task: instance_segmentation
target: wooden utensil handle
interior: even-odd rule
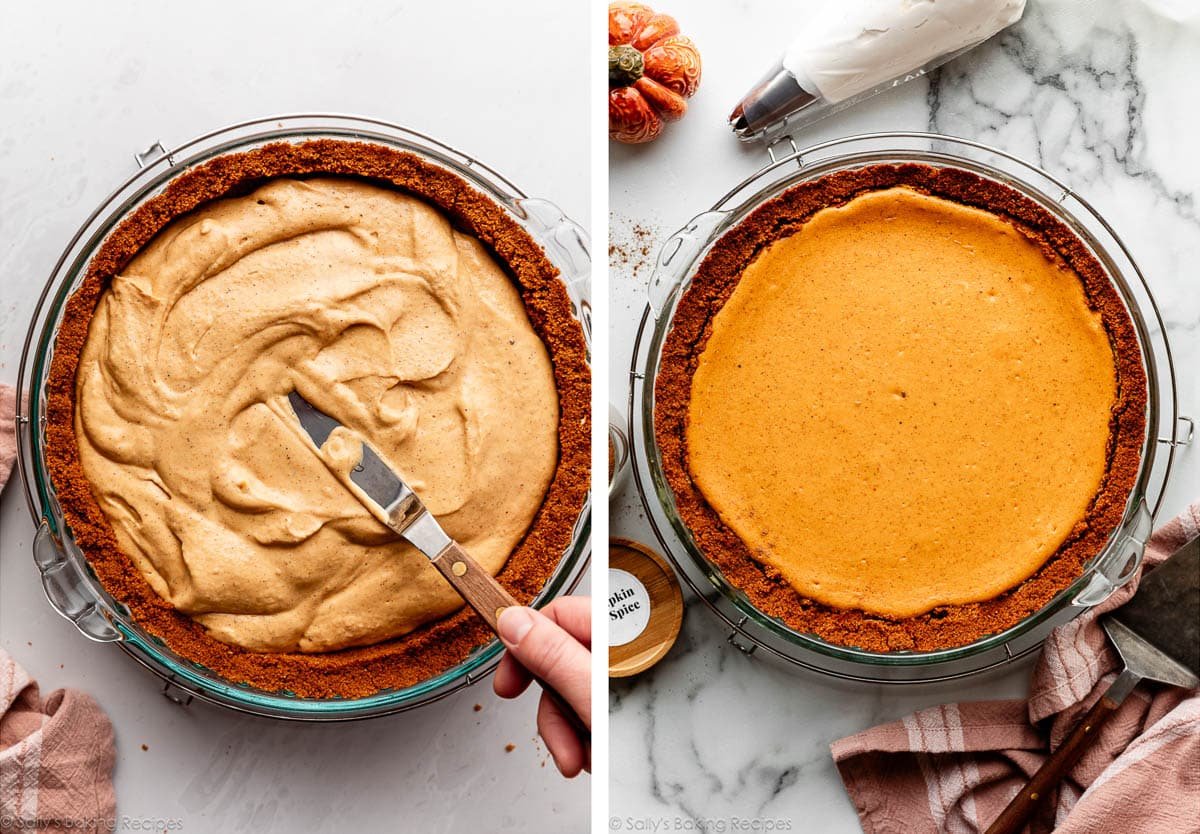
[[[452,542],[431,561],[462,597],[485,621],[492,631],[498,633],[498,617],[503,608],[520,605],[503,586],[487,571],[480,566],[457,542]]]
[[[432,560],[433,564],[462,597],[499,637],[498,619],[502,610],[507,607],[521,605],[511,595],[489,572],[484,569],[456,542],[452,542]],[[570,723],[585,746],[590,749],[590,730],[571,706],[550,684],[531,672],[531,676]]]
[[[1018,834],[1034,812],[1040,800],[1063,779],[1097,737],[1100,727],[1113,714],[1141,678],[1126,669],[1086,714],[1060,746],[1042,765],[984,834]]]

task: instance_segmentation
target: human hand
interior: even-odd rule
[[[508,650],[501,661],[493,681],[494,691],[503,698],[515,698],[525,690],[535,674],[555,689],[590,729],[591,710],[590,599],[583,597],[566,596],[556,599],[539,611],[522,607],[505,608],[499,619],[500,636]],[[537,715],[538,730],[562,775],[572,779],[582,770],[590,770],[590,748],[578,735],[556,705],[543,693],[540,700]]]

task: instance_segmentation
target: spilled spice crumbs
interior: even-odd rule
[[[654,229],[636,223],[624,231],[618,230],[619,224],[616,218],[610,218],[610,243],[608,252],[610,272],[625,277],[639,280],[648,279],[653,268],[654,258],[657,248]]]

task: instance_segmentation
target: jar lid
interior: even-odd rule
[[[684,606],[679,584],[671,567],[660,555],[639,543],[623,539],[611,539],[610,543],[608,607],[609,675],[614,678],[636,675],[656,664],[671,649],[681,628]]]

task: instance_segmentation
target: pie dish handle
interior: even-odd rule
[[[590,279],[591,270],[590,239],[584,228],[568,217],[556,204],[542,198],[519,198],[514,201],[516,210],[529,227],[537,233],[540,242],[549,246],[558,257],[555,262],[562,268],[564,281],[569,285]]]
[[[591,332],[591,311],[588,290],[591,273],[590,239],[585,229],[569,217],[554,203],[544,199],[523,197],[513,200],[513,208],[560,270],[563,282],[567,287],[574,313],[584,329],[590,344]]]
[[[708,211],[694,217],[682,228],[669,237],[660,249],[648,287],[649,305],[656,319],[660,319],[663,313],[669,308],[684,280],[687,271],[711,241],[715,232],[729,216],[729,211]]]
[[[1075,606],[1090,608],[1107,600],[1113,593],[1132,579],[1137,574],[1142,562],[1146,542],[1152,534],[1153,521],[1145,498],[1141,498],[1109,551],[1100,557],[1090,581],[1072,601]]]
[[[116,642],[124,639],[122,633],[115,628],[78,567],[78,560],[72,560],[66,552],[64,543],[55,536],[47,520],[43,519],[35,535],[33,546],[34,556],[45,594],[52,607],[62,616],[72,622],[80,632],[90,639],[100,642]]]

